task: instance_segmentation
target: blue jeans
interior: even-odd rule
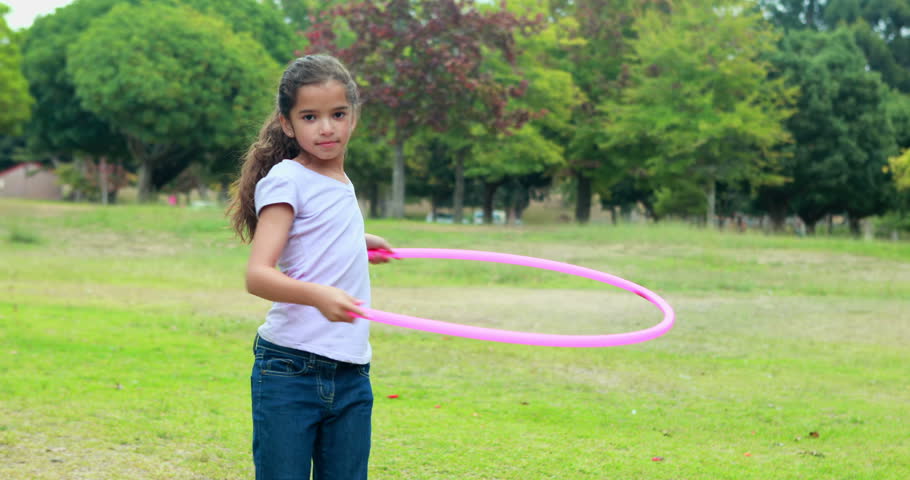
[[[319,355],[272,344],[257,335],[254,347],[255,359],[251,377],[253,429],[253,454],[257,480],[310,480],[311,464],[314,480],[366,480],[370,445],[373,395],[369,377],[369,364],[359,365],[336,361]]]

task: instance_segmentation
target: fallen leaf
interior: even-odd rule
[[[387,398],[394,399],[399,398],[399,395],[397,394],[392,394],[387,396],[389,397]]]
[[[744,456],[749,457],[753,456],[752,455],[750,452],[746,452],[745,451]]]
[[[809,435],[812,438],[819,438],[820,436],[820,434],[818,432],[814,431],[812,432],[810,432]]]
[[[654,462],[660,462],[664,461],[664,457],[656,456],[654,458],[653,456],[651,460]]]

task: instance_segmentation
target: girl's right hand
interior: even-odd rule
[[[364,302],[353,297],[344,291],[335,287],[322,285],[323,291],[319,293],[319,301],[313,305],[331,322],[339,322],[352,323],[355,319],[351,313],[366,317],[366,313],[358,307]]]

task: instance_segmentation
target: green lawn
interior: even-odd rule
[[[833,238],[803,238],[713,232],[675,225],[464,227],[372,220],[367,229],[402,247],[472,248],[536,256],[603,270],[644,285],[669,300],[678,314],[677,326],[665,336],[645,344],[603,349],[558,349],[490,343],[373,325],[373,386],[376,395],[371,479],[852,479],[905,480],[910,477],[910,380],[910,244]],[[109,207],[0,200],[0,479],[251,479],[249,380],[252,338],[269,304],[244,292],[242,275],[248,250],[229,233],[221,210],[131,206]],[[613,333],[644,328],[660,322],[660,311],[633,294],[591,281],[528,268],[439,260],[408,260],[373,268],[374,307],[461,323],[552,333],[582,334]]]

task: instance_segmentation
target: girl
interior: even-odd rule
[[[276,109],[245,156],[236,196],[230,208],[233,225],[242,240],[253,242],[245,278],[248,292],[275,302],[258,331],[254,345],[255,359],[251,379],[253,427],[253,455],[257,479],[310,479],[311,465],[314,479],[366,479],[371,430],[372,391],[369,379],[370,346],[367,320],[353,318],[353,314],[364,315],[360,307],[370,303],[367,248],[391,248],[384,239],[364,233],[364,225],[353,187],[344,170],[345,148],[356,125],[360,103],[356,84],[343,65],[331,56],[313,55],[297,59],[285,70],[279,85]]]

